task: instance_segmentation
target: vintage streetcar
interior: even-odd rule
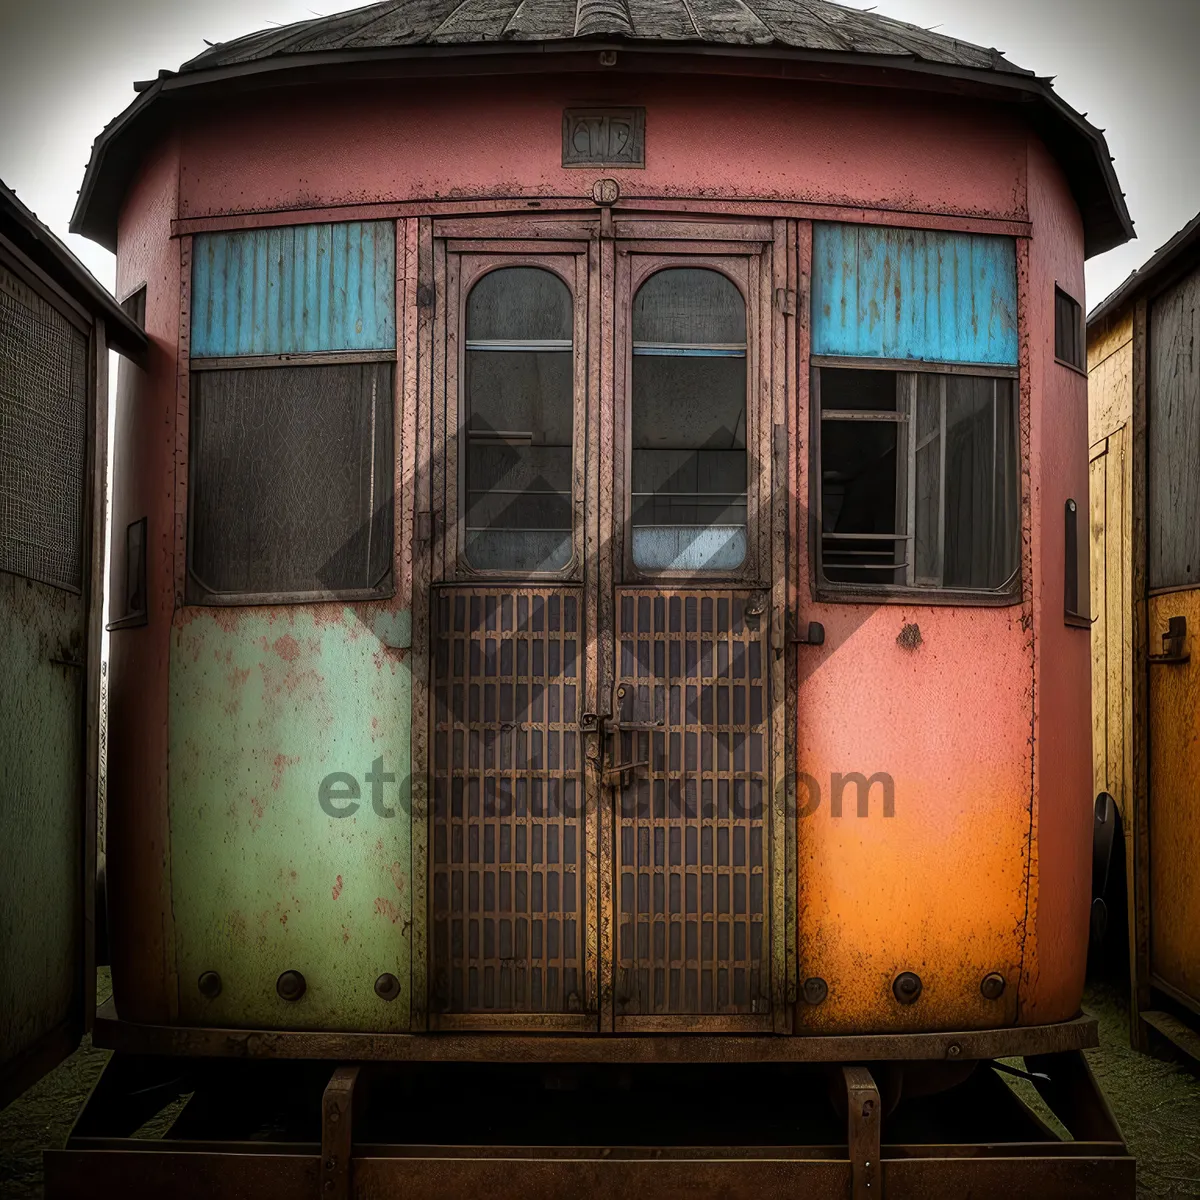
[[[649,1194],[962,1196],[974,1186],[1042,1196],[1131,1196],[1133,1163],[1084,1063],[1097,1026],[1080,1012],[1088,937],[1092,834],[1084,260],[1132,236],[1102,133],[1002,53],[819,0],[391,0],[220,44],[147,84],[95,143],[73,226],[117,252],[118,297],[144,311],[149,357],[119,377],[113,459],[106,863],[113,997],[96,1015],[95,1042],[117,1052],[65,1150],[47,1156],[52,1197],[106,1187],[146,1194],[295,1196]],[[1060,1142],[989,1063],[1018,1055],[1075,1141]],[[161,1141],[128,1140],[150,1115],[183,1096]]]

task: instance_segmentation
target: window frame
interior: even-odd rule
[[[400,369],[397,349],[349,351],[201,358],[189,359],[188,447],[185,604],[190,607],[244,607],[312,604],[330,601],[374,601],[390,599],[396,594],[396,565],[398,494],[395,484],[399,427],[396,399],[396,382]],[[283,367],[371,364],[391,364],[393,385],[382,401],[392,407],[392,443],[389,456],[392,470],[392,537],[387,569],[373,587],[328,590],[257,592],[224,592],[211,590],[196,571],[193,557],[195,548],[194,521],[197,507],[195,492],[196,472],[189,468],[197,449],[196,422],[198,414],[190,396],[190,381],[196,373],[208,371],[267,370]]]
[[[619,560],[624,584],[690,581],[698,585],[764,586],[763,575],[771,570],[770,546],[762,544],[772,535],[770,497],[762,494],[764,482],[769,486],[771,456],[769,412],[765,421],[759,411],[762,353],[759,340],[770,335],[770,305],[760,294],[765,283],[764,246],[757,239],[706,244],[692,242],[682,251],[669,252],[650,244],[627,243],[618,250],[615,329],[620,355],[614,410],[617,478],[614,482],[614,523],[619,525],[623,544]],[[739,566],[729,569],[656,569],[636,566],[633,558],[632,433],[633,378],[633,303],[640,288],[655,274],[675,268],[708,269],[723,275],[733,283],[745,303],[746,329],[746,554]]]
[[[1054,318],[1054,358],[1055,362],[1087,377],[1085,318],[1082,305],[1067,291],[1056,283],[1054,290],[1055,303]],[[1059,297],[1063,298],[1069,305],[1074,318],[1074,339],[1079,355],[1078,363],[1060,356],[1058,352],[1059,334],[1058,316],[1059,312]]]
[[[890,584],[839,583],[825,578],[823,557],[822,484],[822,413],[820,399],[820,374],[822,369],[877,370],[910,377],[909,381],[898,380],[898,386],[915,397],[918,375],[957,375],[1012,380],[1014,392],[1015,445],[1017,450],[1017,489],[1018,527],[1024,530],[1024,462],[1020,435],[1021,393],[1019,368],[988,364],[955,364],[920,360],[867,359],[813,354],[810,359],[809,549],[810,587],[815,599],[822,602],[860,603],[865,600],[896,604],[913,603],[936,606],[1008,607],[1021,603],[1024,594],[1025,560],[1019,546],[1017,569],[1005,587],[997,590],[934,587],[927,584]],[[907,438],[907,508],[904,541],[915,548],[915,438]],[[892,417],[898,424],[911,425],[911,418],[899,416]]]
[[[455,580],[473,580],[481,582],[582,581],[584,558],[584,471],[588,409],[588,337],[589,301],[587,245],[557,244],[528,247],[518,244],[484,248],[450,246],[446,257],[450,351],[445,355],[447,419],[444,429],[433,428],[433,458],[445,472],[444,529],[435,531],[435,538],[445,536],[446,575]],[[467,306],[472,289],[487,275],[512,266],[547,270],[564,283],[572,298],[572,368],[571,555],[566,565],[553,571],[527,571],[481,568],[470,563],[466,555],[467,455],[457,449],[467,435],[469,417],[466,392]]]

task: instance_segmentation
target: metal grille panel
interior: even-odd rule
[[[624,590],[618,593],[617,675],[614,694],[615,740],[609,763],[649,762],[621,790],[617,813],[617,1014],[765,1014],[769,1012],[769,943],[767,914],[767,642],[768,615],[747,619],[748,595],[719,590],[666,594],[660,591]]]
[[[564,589],[456,589],[435,593],[433,809],[431,827],[433,1008],[446,1013],[563,1013],[583,1011],[587,1004],[584,964],[584,798],[578,721],[582,696],[579,591]]]
[[[0,267],[0,569],[48,584],[77,591],[82,587],[82,532],[84,473],[87,431],[87,338],[30,288]]]

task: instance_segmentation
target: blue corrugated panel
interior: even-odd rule
[[[196,235],[193,244],[192,329],[191,356],[196,358],[351,350],[381,350],[395,348],[395,227],[393,222],[351,222]]]
[[[813,354],[1016,366],[1018,350],[1015,242],[1004,237],[840,224],[819,223],[814,226],[812,350]]]

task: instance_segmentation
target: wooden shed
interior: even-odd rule
[[[147,343],[142,331],[70,251],[0,182],[0,663],[0,806],[6,850],[0,891],[0,1106],[76,1046],[93,1008],[95,991],[91,969],[95,808],[106,457],[108,348],[140,357]]]
[[[1200,1039],[1186,1027],[1200,1018],[1200,892],[1194,868],[1200,853],[1200,813],[1194,786],[1200,767],[1200,662],[1190,658],[1193,633],[1200,625],[1200,237],[1199,215],[1094,310],[1088,321],[1093,627],[1093,709],[1095,792],[1114,798],[1125,833],[1133,1043],[1146,1048],[1151,1027],[1198,1053]]]

